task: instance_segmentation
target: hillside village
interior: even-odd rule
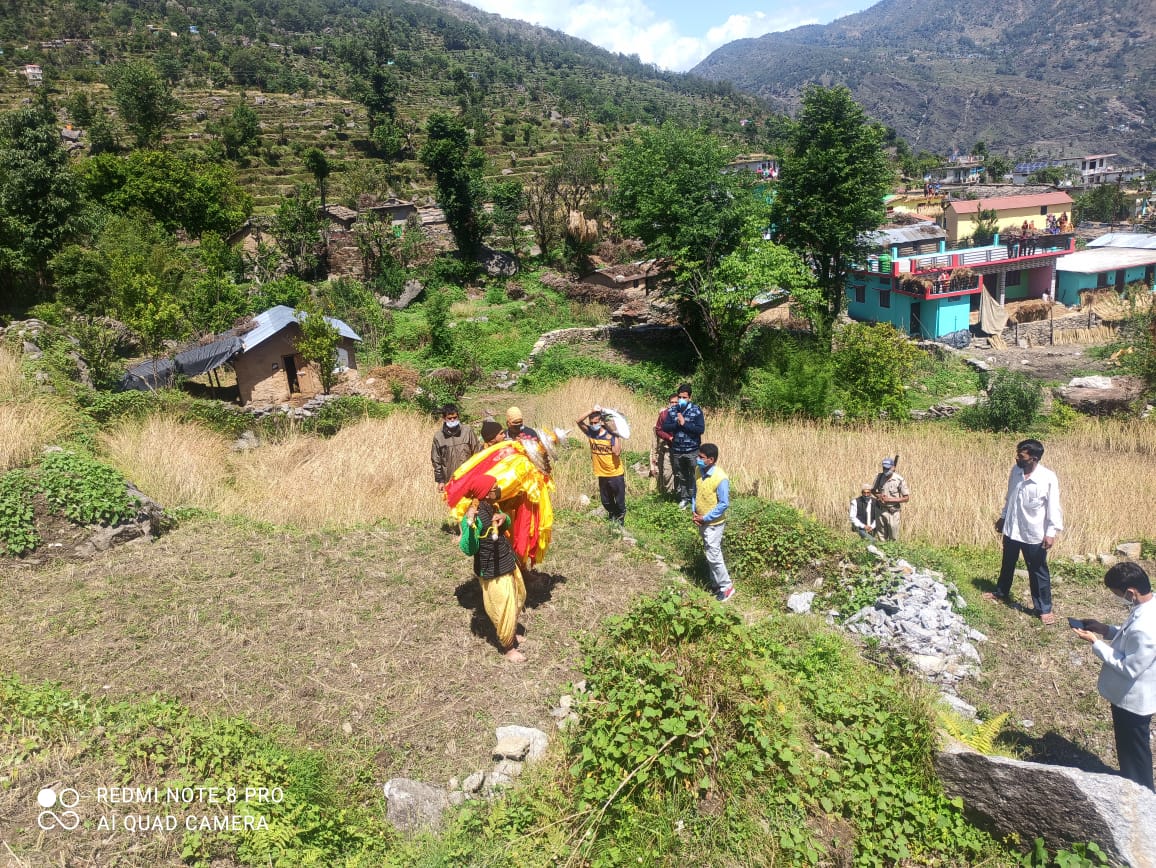
[[[1099,665],[1063,620],[1127,618],[1103,584],[1106,568],[1156,563],[1150,487],[1156,476],[1156,225],[1150,167],[1128,153],[1051,156],[1019,143],[988,141],[934,155],[886,126],[845,87],[810,84],[783,106],[721,82],[682,76],[453,2],[222,4],[31,2],[0,39],[0,315],[0,591],[8,602],[0,659],[0,840],[14,864],[241,865],[1156,865],[1156,795],[1121,775],[1111,711],[1096,690]],[[1021,569],[1009,597],[997,583],[1009,466],[1038,437],[1063,488],[1065,522],[1050,552],[1058,623]],[[700,409],[727,483],[721,544],[738,599],[720,591],[698,508],[715,459],[697,448],[694,499],[674,493],[661,428],[681,399]],[[473,513],[485,499],[508,511],[523,600],[508,638],[469,546]],[[898,535],[856,532],[856,493],[893,511],[871,480],[881,460],[912,483]],[[482,439],[499,436],[443,476],[436,438],[453,429]],[[597,447],[617,438],[623,514],[609,507]],[[488,459],[484,490],[465,482]]]

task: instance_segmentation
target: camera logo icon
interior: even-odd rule
[[[47,830],[58,827],[67,831],[75,830],[80,825],[80,818],[78,813],[71,809],[79,805],[80,795],[76,789],[68,787],[62,789],[58,792],[51,788],[45,788],[40,790],[37,796],[37,801],[41,808],[46,809],[40,812],[37,818],[37,823],[40,829]],[[58,813],[51,808],[58,807],[64,809]]]

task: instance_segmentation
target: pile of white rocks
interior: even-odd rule
[[[957,589],[938,572],[914,567],[902,558],[891,562],[873,545],[870,549],[881,562],[880,569],[892,574],[897,582],[894,588],[849,617],[843,624],[845,629],[863,636],[876,638],[882,646],[902,653],[924,678],[950,691],[964,678],[979,673],[981,657],[974,643],[986,641],[986,636],[969,627],[959,612],[967,606]]]

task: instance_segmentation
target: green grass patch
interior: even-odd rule
[[[861,663],[849,642],[806,619],[774,618],[746,627],[737,612],[696,591],[671,587],[637,602],[626,616],[611,620],[603,635],[587,643],[583,666],[587,689],[580,702],[580,721],[565,747],[569,771],[531,781],[489,812],[468,809],[439,841],[429,844],[415,864],[446,865],[559,864],[567,859],[595,866],[650,864],[852,864],[856,865],[1000,863],[1008,856],[999,844],[967,822],[958,801],[945,798],[930,768],[935,736],[926,698],[911,683]]]
[[[366,786],[338,787],[333,769],[320,752],[287,746],[276,736],[264,733],[241,717],[205,717],[193,713],[175,701],[156,697],[141,701],[116,701],[68,692],[54,684],[26,685],[13,677],[0,678],[0,734],[21,744],[12,773],[17,777],[66,747],[69,756],[112,777],[99,779],[102,785],[167,789],[212,788],[220,795],[220,803],[183,805],[164,802],[132,805],[133,812],[162,812],[186,809],[199,816],[215,812],[252,817],[252,829],[220,832],[188,829],[183,819],[177,828],[182,829],[181,855],[186,864],[206,866],[219,859],[250,865],[379,865],[394,838],[393,830],[365,803],[372,800]]]

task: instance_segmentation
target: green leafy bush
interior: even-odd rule
[[[723,542],[725,559],[732,575],[736,580],[758,592],[782,586],[788,578],[815,563],[829,559],[840,551],[838,538],[829,528],[786,504],[754,498],[733,498],[727,515],[727,527]]]
[[[849,418],[872,418],[882,415],[899,420],[907,419],[909,404],[906,388],[914,375],[921,357],[919,349],[889,323],[850,323],[836,334],[833,352],[837,384],[844,397],[844,410]]]
[[[189,864],[208,865],[221,859],[242,864],[381,866],[395,842],[395,832],[372,809],[362,806],[373,798],[369,791],[340,790],[326,760],[317,751],[286,747],[242,718],[213,718],[196,715],[174,701],[156,696],[140,702],[118,701],[70,693],[53,683],[30,687],[11,677],[0,677],[0,732],[19,735],[27,749],[39,754],[58,744],[77,748],[116,769],[123,784],[146,779],[162,789],[212,785],[226,798],[232,793],[233,813],[254,817],[254,829],[222,832],[186,831],[181,842],[182,858]],[[276,799],[246,789],[279,787]],[[33,740],[22,737],[35,732]]]
[[[327,437],[331,437],[347,425],[351,425],[368,418],[386,418],[391,411],[391,406],[365,396],[340,396],[321,405],[312,416],[302,421],[301,430]]]
[[[962,410],[958,415],[961,425],[976,430],[1025,432],[1035,423],[1042,401],[1042,388],[1038,381],[1019,371],[1000,370],[991,375],[986,397],[982,397],[977,404]]]
[[[69,450],[48,453],[42,461],[37,481],[51,506],[66,518],[80,524],[114,524],[130,518],[135,515],[139,502],[127,494],[124,478],[114,470],[86,456]]]
[[[973,864],[1001,854],[998,844],[966,822],[959,802],[945,798],[930,768],[935,736],[926,702],[907,682],[867,666],[843,637],[799,619],[768,618],[748,628],[736,612],[695,591],[670,586],[653,597],[637,600],[627,615],[610,621],[601,637],[586,644],[583,671],[586,682],[577,729],[569,742],[570,774],[515,793],[483,823],[471,814],[439,846],[442,854],[468,839],[481,862],[486,854],[543,865],[569,858],[600,866],[652,863],[717,864]]]
[[[785,341],[777,343],[775,350],[762,365],[749,371],[744,397],[748,399],[750,410],[770,418],[799,417],[824,418],[830,414],[834,398],[834,369],[830,356],[800,342]]]
[[[17,468],[0,476],[0,552],[18,556],[36,548],[41,540],[35,526],[33,499],[35,492],[35,484],[26,471]]]

